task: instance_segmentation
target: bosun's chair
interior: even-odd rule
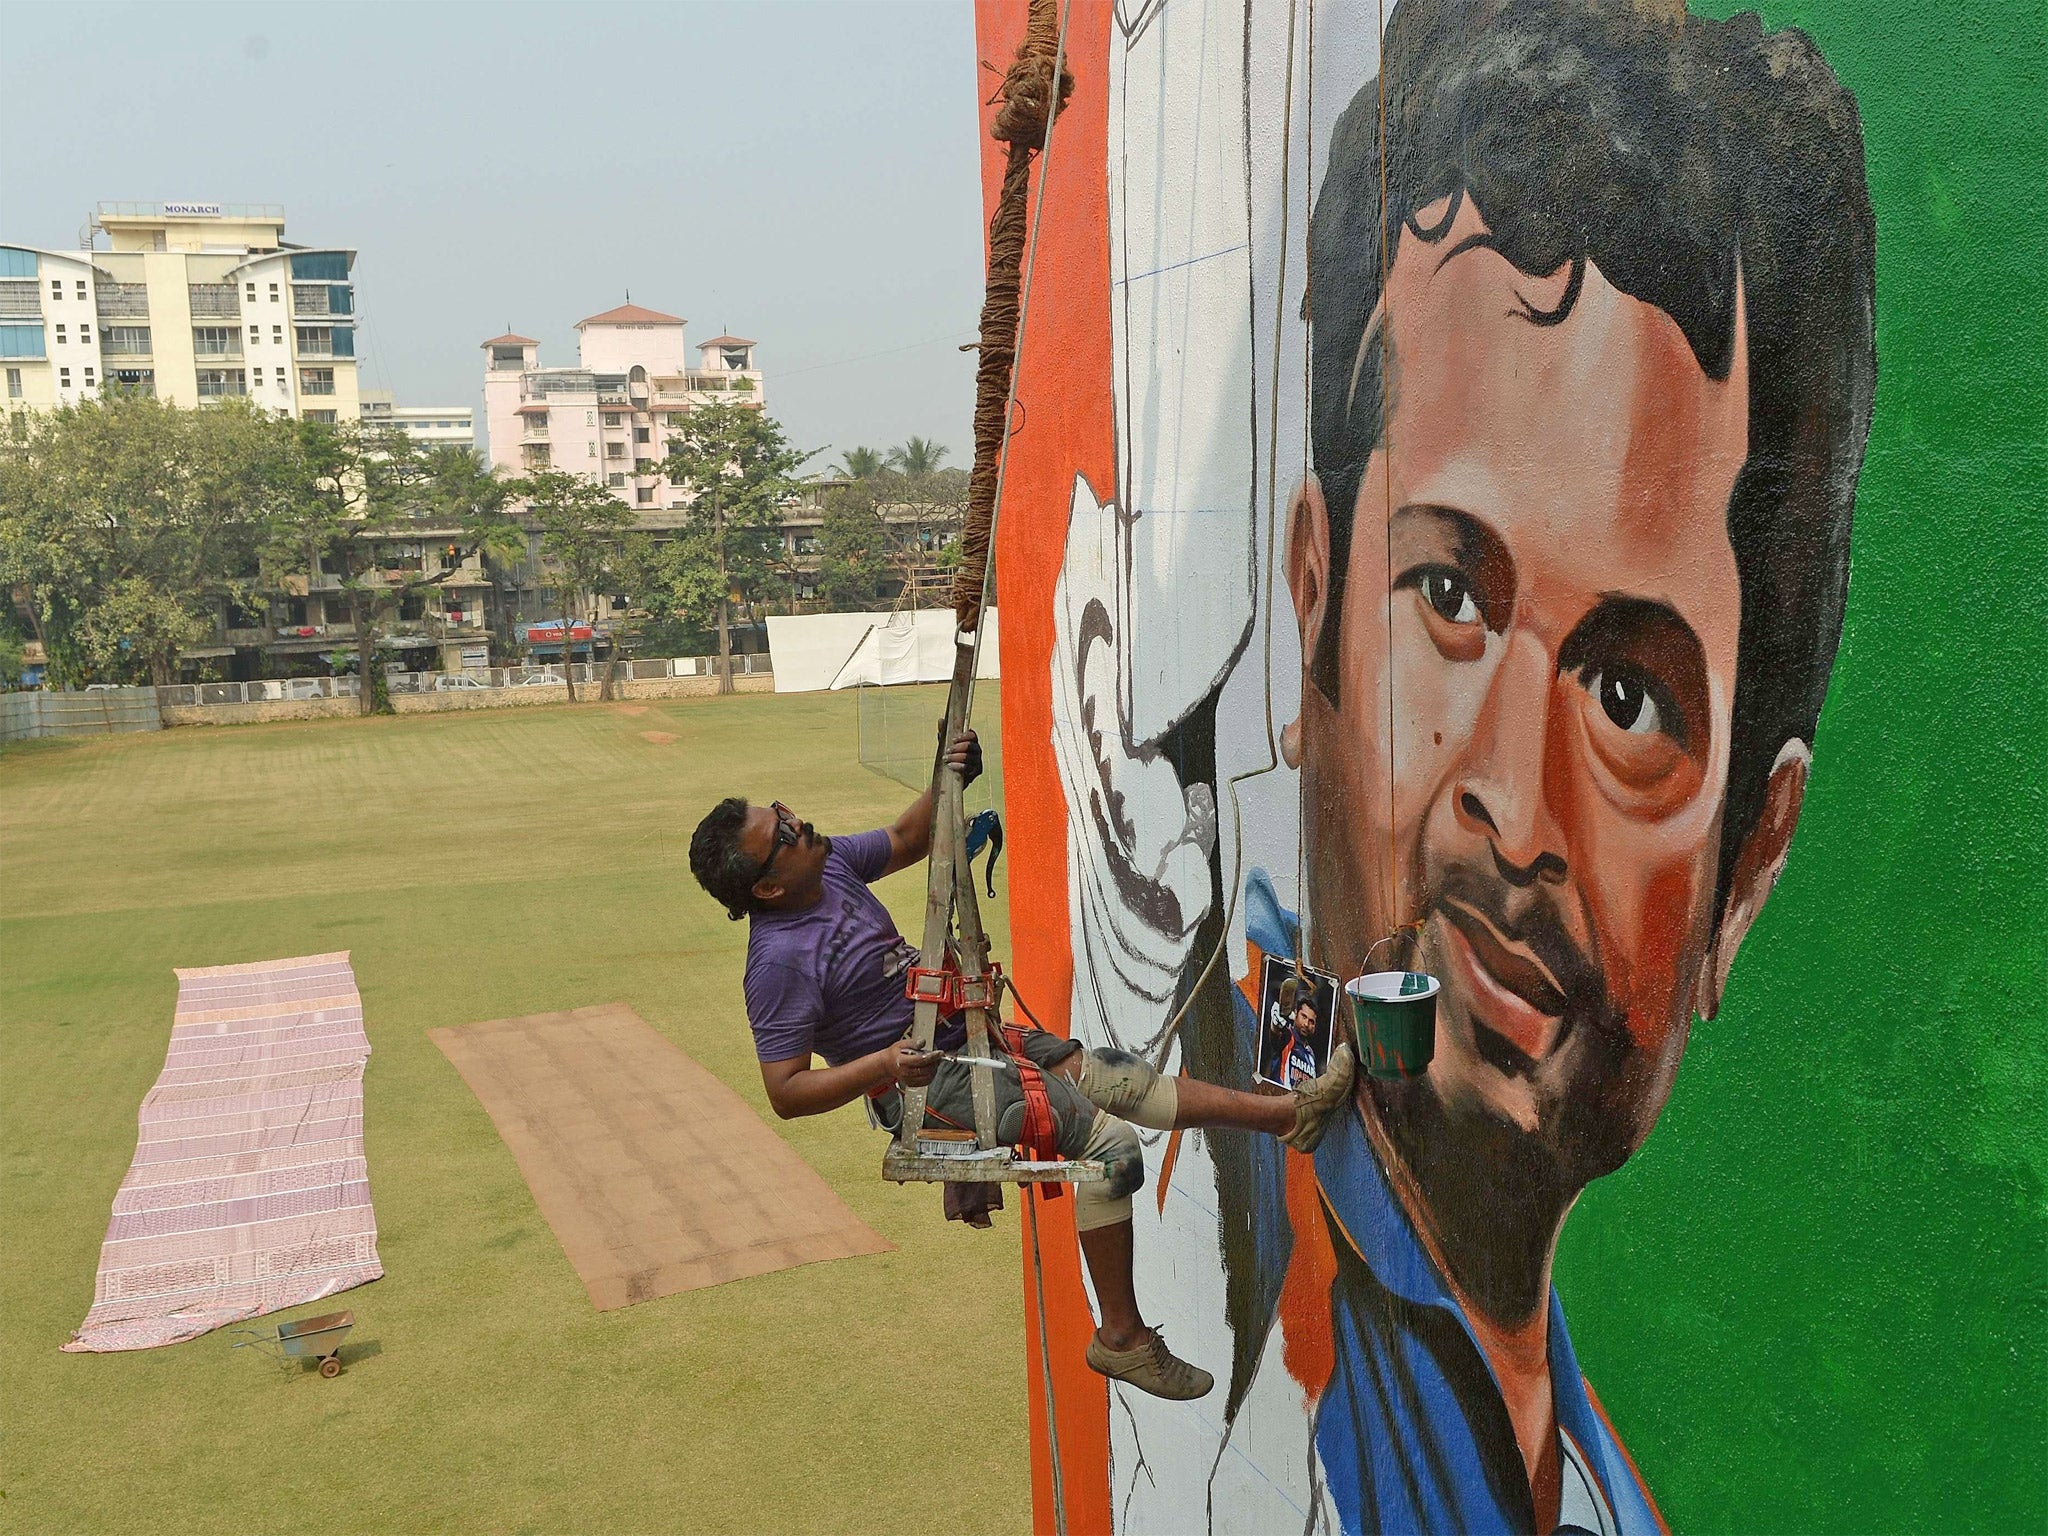
[[[914,1004],[913,1041],[920,1051],[931,1051],[941,1016],[965,1012],[974,1116],[973,1134],[924,1127],[926,1088],[904,1088],[900,1124],[883,1160],[883,1177],[893,1182],[1031,1183],[1056,1186],[1101,1180],[1105,1175],[1100,1161],[1060,1158],[1041,1071],[1023,1055],[1018,1037],[1001,1023],[1002,971],[991,958],[967,851],[962,776],[946,764],[944,746],[965,728],[976,662],[975,634],[959,635],[947,711],[933,773],[933,822],[921,960],[908,975],[907,992]],[[998,1140],[992,1061],[1007,1058],[1000,1070],[1016,1070],[1025,1092],[1024,1158]]]

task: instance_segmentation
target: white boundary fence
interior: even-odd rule
[[[36,690],[0,695],[0,742],[62,736],[109,734],[162,729],[157,691],[148,687],[104,687],[80,691]]]
[[[181,707],[357,696],[360,681],[353,676],[274,679],[174,685],[153,690],[162,705]],[[387,688],[393,696],[527,687],[564,686],[564,666],[555,665],[466,669],[459,672],[387,672]],[[619,662],[617,676],[620,681],[716,675],[717,657],[640,659]],[[768,653],[733,656],[733,675],[768,674],[773,670]],[[607,666],[603,663],[574,663],[573,676],[578,686],[601,684]]]

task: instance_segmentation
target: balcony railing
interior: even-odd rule
[[[152,218],[181,217],[187,215],[166,215],[163,203],[155,202],[100,201],[96,208],[101,217],[139,217]],[[224,203],[217,206],[217,216],[226,219],[240,218],[283,219],[285,212],[284,205],[266,203],[250,204]]]
[[[95,294],[97,313],[101,319],[137,318],[146,319],[149,315],[146,283],[121,283],[102,280],[97,286]]]
[[[522,388],[522,399],[541,399],[558,394],[585,394],[595,391],[595,383],[592,375],[587,372],[568,371],[560,373],[537,373],[528,378]]]
[[[188,284],[188,296],[191,315],[203,318],[239,318],[241,311],[240,293],[235,284]]]
[[[692,391],[713,392],[741,392],[750,393],[758,390],[760,384],[747,373],[693,373],[687,376],[687,388]]]
[[[33,282],[0,282],[0,318],[11,318],[37,320],[41,318],[41,303],[37,284]]]

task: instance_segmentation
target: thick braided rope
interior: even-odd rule
[[[999,92],[1002,103],[990,132],[1009,148],[997,206],[990,224],[986,293],[981,315],[974,423],[975,452],[953,596],[958,627],[963,633],[977,629],[986,582],[1002,448],[1017,346],[1021,273],[1027,235],[1027,199],[1030,164],[1046,139],[1049,118],[1055,114],[1054,77],[1058,69],[1057,102],[1063,108],[1073,89],[1072,75],[1059,65],[1059,0],[1030,0],[1026,34]]]

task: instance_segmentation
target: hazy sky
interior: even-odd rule
[[[885,445],[919,433],[971,453],[972,339],[982,287],[975,94],[981,89],[969,4],[728,0],[711,3],[209,3],[96,4],[0,2],[0,240],[70,249],[98,200],[282,202],[288,241],[355,247],[363,383],[411,404],[475,403],[480,409],[481,341],[508,328],[541,339],[544,364],[574,363],[575,321],[625,299],[686,317],[691,345],[726,330],[758,340],[769,408],[802,447]]]

